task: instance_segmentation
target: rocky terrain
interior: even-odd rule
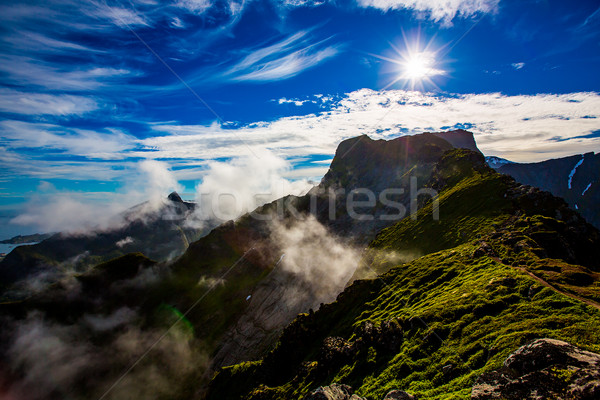
[[[478,378],[472,390],[471,399],[476,400],[486,400],[505,399],[509,400],[546,398],[579,400],[596,399],[600,397],[600,354],[585,351],[577,347],[563,341],[551,339],[538,339],[518,349],[507,357],[500,369],[485,373]]]

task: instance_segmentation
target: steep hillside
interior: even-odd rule
[[[211,383],[208,399],[266,399],[301,398],[318,387],[338,383],[350,385],[358,395],[370,400],[381,400],[391,389],[400,389],[427,399],[469,398],[473,384],[482,373],[497,369],[512,351],[536,338],[555,338],[597,352],[600,345],[600,233],[567,207],[562,200],[533,188],[520,185],[488,168],[479,154],[454,149],[441,159],[430,181],[431,186],[440,188],[439,221],[432,220],[432,203],[420,210],[416,219],[407,218],[382,231],[371,244],[363,261],[366,269],[384,273],[375,279],[354,281],[333,303],[321,307],[318,311],[301,315],[285,329],[275,349],[259,361],[245,363],[221,369]],[[397,263],[402,252],[421,253],[421,257],[406,263]]]
[[[308,269],[313,260],[305,260],[290,268],[285,246],[274,227],[284,225],[288,229],[307,231],[326,229],[314,241],[334,243],[341,246],[362,246],[374,237],[375,233],[407,214],[398,216],[398,209],[380,201],[379,194],[388,188],[401,188],[404,192],[388,197],[410,211],[411,185],[416,190],[424,187],[442,154],[453,147],[448,141],[432,134],[401,137],[390,141],[373,140],[366,136],[349,139],[339,145],[329,170],[320,184],[303,197],[290,196],[266,205],[232,223],[225,224],[191,246],[173,267],[184,287],[201,279],[219,279],[225,270],[244,254],[251,265],[246,272],[235,269],[232,273],[243,274],[244,278],[236,277],[234,289],[226,282],[223,290],[211,295],[215,305],[227,301],[227,311],[219,311],[218,315],[202,305],[198,315],[212,315],[210,338],[218,338],[219,347],[214,358],[214,366],[228,365],[243,360],[259,358],[270,348],[281,331],[297,314],[333,300],[346,284],[351,275],[344,276],[330,283],[331,276],[324,276],[316,286],[297,270]],[[356,189],[366,189],[375,195],[376,203],[369,207],[357,208],[356,212],[368,218],[353,217],[346,206],[347,194]],[[471,146],[472,134],[458,132],[460,142]],[[293,245],[305,252],[316,250],[314,246],[300,242]],[[448,132],[445,137],[452,137],[456,132]],[[309,215],[313,215],[316,221],[307,220]],[[294,298],[292,303],[281,299]],[[382,215],[393,215],[388,220]],[[186,292],[182,286],[177,292]],[[320,286],[327,281],[326,288]],[[320,260],[327,263],[333,260]]]
[[[576,210],[593,225],[600,229],[600,212],[598,206],[600,202],[600,154],[587,153],[583,155],[577,155],[535,163],[511,163],[498,166],[498,172],[509,175],[519,182],[528,185],[537,187],[564,199],[572,209]]]

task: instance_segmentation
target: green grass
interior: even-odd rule
[[[380,399],[391,389],[403,389],[429,399],[468,398],[473,381],[480,373],[500,367],[507,355],[518,347],[536,338],[546,337],[564,340],[592,351],[600,352],[600,311],[544,287],[529,299],[530,287],[538,285],[528,275],[486,257],[472,259],[476,245],[466,244],[453,249],[432,254],[391,270],[378,281],[355,283],[364,296],[343,296],[336,302],[323,308],[312,316],[300,316],[286,331],[277,349],[266,358],[265,364],[273,363],[260,371],[261,363],[254,363],[251,368],[230,367],[220,372],[213,383],[213,398],[241,398],[218,391],[226,387],[245,388],[247,398],[296,398],[319,386],[336,382],[349,384],[356,389],[358,394],[369,399]],[[308,363],[316,359],[324,337],[341,336],[350,341],[357,340],[357,329],[367,321],[377,324],[397,318],[404,327],[404,338],[400,350],[393,355],[373,350],[355,353],[350,361],[324,376],[317,363]],[[508,277],[515,279],[513,287],[494,283]],[[449,375],[442,373],[442,367],[454,364],[454,372]],[[288,357],[293,346],[300,346],[300,355]],[[307,364],[304,373],[299,373],[302,361]],[[271,377],[264,382],[260,380],[261,373]],[[292,339],[284,337],[293,332],[298,336]],[[270,387],[259,387],[268,382]]]

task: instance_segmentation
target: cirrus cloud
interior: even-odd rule
[[[452,20],[458,16],[465,18],[472,16],[479,13],[492,13],[497,11],[500,0],[447,0],[443,1],[437,0],[358,0],[358,4],[363,7],[377,8],[383,11],[404,9],[413,11],[436,22],[440,22],[446,25],[450,25]]]

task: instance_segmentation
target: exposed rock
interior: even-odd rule
[[[471,150],[475,152],[480,152],[477,146],[472,133],[462,129],[453,130],[453,131],[434,133],[432,133],[433,135],[441,138],[446,140],[456,148],[463,148]]]
[[[353,353],[353,346],[347,341],[340,337],[327,337],[324,341],[324,343],[321,349],[318,360],[319,363],[333,363],[344,360]]]
[[[418,399],[415,396],[411,395],[404,391],[398,390],[393,390],[389,392],[386,395],[383,400],[414,400]]]
[[[448,375],[454,370],[454,366],[453,364],[449,364],[442,367],[442,371],[444,375]]]
[[[528,293],[528,297],[531,301],[532,300],[534,296],[542,290],[542,286],[534,284],[529,287]]]
[[[568,343],[559,340],[549,339],[539,339],[520,348],[511,354],[505,361],[503,367],[498,370],[483,374],[478,379],[472,389],[471,399],[478,400],[504,399],[508,400],[539,399],[590,400],[600,398],[600,355],[580,349]]]
[[[362,348],[370,346],[374,346],[379,349],[392,352],[396,352],[399,348],[403,339],[403,330],[399,320],[393,319],[381,323],[380,325],[375,325],[370,321],[365,321],[356,332],[358,337],[354,344],[355,347]]]
[[[305,397],[305,400],[366,400],[352,393],[352,389],[349,385],[337,384],[335,383],[329,386],[320,387]]]
[[[182,203],[183,203],[183,201],[179,194],[177,192],[173,192],[168,195],[168,200],[175,202]]]
[[[473,253],[473,258],[478,258],[484,256],[490,256],[494,257],[497,256],[497,255],[491,246],[486,242],[482,241],[481,243],[480,241],[480,245]]]

